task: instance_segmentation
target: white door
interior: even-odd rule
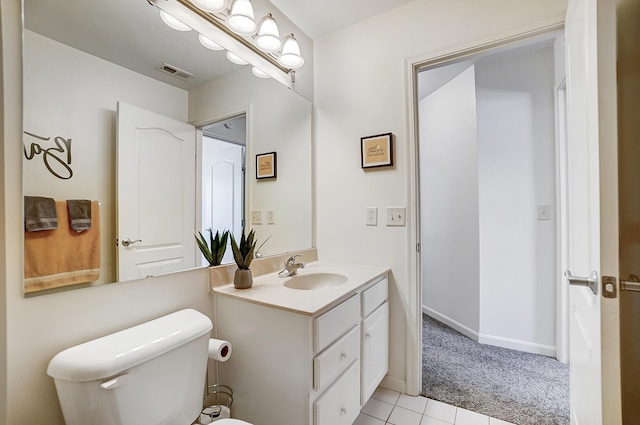
[[[119,102],[117,120],[117,236],[119,240],[117,248],[117,267],[118,281],[136,279],[196,267],[194,230],[195,226],[195,153],[196,130],[193,126],[129,105]]]
[[[242,233],[244,212],[244,166],[245,150],[243,146],[209,137],[203,135],[202,158],[203,210],[202,228],[204,236],[208,239],[207,229],[212,229],[214,233],[217,231],[230,230],[236,237]],[[232,262],[233,257],[228,239],[228,248],[221,263]]]
[[[566,22],[567,92],[567,116],[568,246],[568,268],[576,276],[587,277],[593,272],[597,272],[596,293],[584,286],[571,286],[569,295],[570,305],[571,423],[577,425],[612,425],[617,424],[605,415],[602,366],[609,359],[603,357],[602,342],[604,333],[618,331],[601,327],[602,292],[600,283],[601,273],[612,253],[617,253],[617,238],[605,237],[603,231],[608,225],[602,220],[609,217],[608,206],[603,199],[604,193],[617,193],[617,182],[602,178],[610,174],[610,154],[615,152],[615,111],[615,78],[615,49],[615,15],[611,15],[614,2],[607,0],[571,0],[568,7]]]

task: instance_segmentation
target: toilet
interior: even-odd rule
[[[186,309],[62,351],[51,360],[46,373],[53,378],[66,425],[189,425],[198,419],[202,408],[208,353],[209,335],[213,325],[208,317],[192,309]],[[220,425],[244,425],[248,423],[233,419],[224,419],[215,422]]]

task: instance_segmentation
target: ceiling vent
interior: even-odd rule
[[[194,75],[190,73],[172,65],[165,63],[155,69],[165,73],[173,76],[182,80],[186,80],[190,78],[194,77]]]

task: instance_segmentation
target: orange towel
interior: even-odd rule
[[[35,232],[25,232],[24,249],[24,287],[25,293],[94,281],[98,279],[100,274],[100,241],[99,204],[94,200],[91,205],[92,224],[90,229],[79,233],[70,227],[67,203],[58,201],[56,205],[58,220],[58,229]]]

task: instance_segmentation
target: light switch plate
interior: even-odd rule
[[[406,226],[406,207],[387,207],[387,226]]]
[[[262,223],[262,210],[252,210],[251,213],[251,221],[253,225],[261,225]]]
[[[275,211],[271,209],[269,210],[267,210],[267,224],[271,225],[275,224]]]
[[[366,225],[369,226],[377,226],[377,216],[378,214],[377,207],[367,207],[366,212]]]

